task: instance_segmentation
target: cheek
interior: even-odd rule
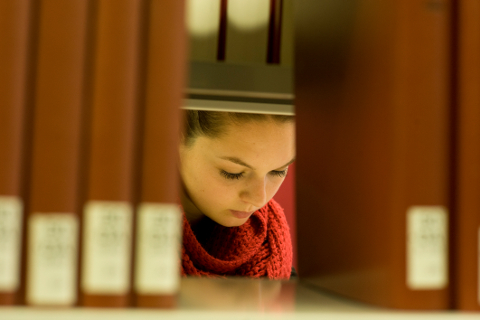
[[[183,168],[183,179],[190,194],[195,203],[198,205],[203,199],[208,198],[211,191],[211,175],[209,172],[208,167],[204,165],[201,161],[194,161],[197,159],[193,159],[187,166]]]
[[[285,179],[286,178],[280,178],[276,177],[278,178],[273,178],[273,180],[271,180],[267,189],[267,196],[270,200],[275,195],[281,186]]]
[[[222,205],[226,205],[230,204],[235,197],[237,190],[235,185],[229,184],[227,180],[222,177],[217,170],[211,170],[208,174],[204,175],[204,179],[200,182],[198,186],[201,191],[202,198],[211,205],[215,206]]]

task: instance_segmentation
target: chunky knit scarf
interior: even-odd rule
[[[271,279],[289,279],[292,265],[292,248],[289,228],[282,208],[272,199],[262,208],[256,211],[243,225],[236,227],[225,227],[218,224],[209,219],[204,219],[195,226],[195,233],[192,229],[185,216],[183,224],[182,275],[207,276],[232,276],[267,277]]]

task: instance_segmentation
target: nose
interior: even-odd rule
[[[266,202],[267,195],[266,194],[266,178],[257,178],[251,180],[246,187],[241,193],[240,196],[241,200],[255,207],[255,209],[261,208]]]

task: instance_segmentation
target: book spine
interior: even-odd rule
[[[478,193],[480,186],[480,154],[478,146],[480,142],[480,132],[478,124],[480,120],[480,95],[478,90],[480,83],[480,28],[477,17],[480,13],[480,2],[462,0],[457,2],[457,42],[458,48],[456,54],[457,61],[456,90],[455,110],[457,135],[455,140],[456,152],[455,211],[453,216],[454,226],[452,261],[454,274],[454,295],[453,300],[455,308],[466,311],[480,311],[480,204]]]
[[[428,310],[449,309],[448,229],[450,221],[450,80],[450,1],[423,3],[416,1],[362,2],[315,1],[295,2],[296,53],[295,58],[297,141],[297,209],[299,274],[305,281],[355,300],[390,308]]]
[[[28,305],[71,306],[77,302],[77,285],[78,231],[79,221],[77,212],[78,190],[79,153],[80,149],[82,112],[84,93],[84,80],[85,50],[88,13],[88,1],[80,0],[65,1],[61,0],[42,0],[39,4],[38,46],[36,59],[34,105],[33,133],[29,195],[28,218],[26,288],[25,298]]]
[[[128,305],[130,296],[134,192],[134,164],[137,140],[137,124],[139,109],[139,83],[142,48],[141,40],[144,6],[144,0],[124,0],[118,1],[100,0],[95,3],[96,23],[92,62],[91,83],[89,138],[86,163],[87,171],[86,193],[83,209],[81,294],[81,304],[85,306],[98,307],[124,307]]]
[[[23,217],[24,199],[22,182],[24,177],[23,169],[25,150],[24,140],[26,128],[25,123],[27,115],[28,68],[29,64],[31,0],[20,0],[18,1],[1,1],[0,6],[0,56],[0,211],[0,305],[11,305],[17,302],[20,285],[20,266],[23,231]]]
[[[135,304],[140,307],[174,307],[179,286],[180,260],[178,246],[180,230],[178,223],[181,215],[177,206],[180,187],[177,168],[177,164],[180,128],[180,110],[185,82],[186,50],[186,37],[184,21],[184,1],[172,0],[152,0],[150,6],[146,84],[146,95],[141,170],[141,191],[138,218],[135,275],[134,286],[136,295]],[[147,234],[164,239],[163,246],[172,245],[174,249],[159,248],[156,252],[153,247],[148,248],[149,244],[153,245],[158,242],[146,242],[142,236]],[[141,228],[150,226],[144,221],[161,222],[167,223],[165,233],[158,235],[158,231]],[[170,271],[157,273],[146,286],[144,275],[151,275],[150,270],[164,270],[167,265]],[[163,256],[163,252],[175,254],[175,256]],[[154,251],[156,256],[149,256]],[[163,210],[164,206],[169,209]]]
[[[281,28],[280,51],[279,56],[280,64],[283,66],[293,67],[294,53],[294,11],[293,0],[282,0],[282,9]]]
[[[270,0],[270,8],[268,30],[267,63],[272,64],[280,64],[280,56],[282,35],[281,34],[282,29],[283,7],[283,0]]]
[[[392,306],[400,308],[404,306],[413,309],[447,309],[450,305],[449,250],[448,246],[451,205],[449,195],[451,179],[450,172],[450,147],[451,125],[450,121],[451,83],[450,51],[451,41],[451,1],[421,5],[415,1],[398,1],[395,34],[394,54],[395,72],[393,96],[395,100],[393,118],[397,127],[393,140],[396,146],[393,175],[392,203],[395,207],[392,232],[392,251],[407,253],[396,260],[392,257],[392,264],[395,275],[392,285]]]
[[[227,26],[227,19],[228,0],[220,0],[219,24],[219,31],[217,49],[217,61],[225,61],[226,55],[226,48]]]

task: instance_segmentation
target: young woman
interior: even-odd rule
[[[182,273],[186,275],[210,275],[264,277],[272,279],[289,279],[292,269],[292,249],[289,229],[282,208],[272,199],[287,175],[288,167],[295,159],[295,126],[293,117],[287,116],[233,113],[188,110],[186,114],[186,129],[180,145],[180,171],[183,183],[182,207],[185,213],[182,258]]]

